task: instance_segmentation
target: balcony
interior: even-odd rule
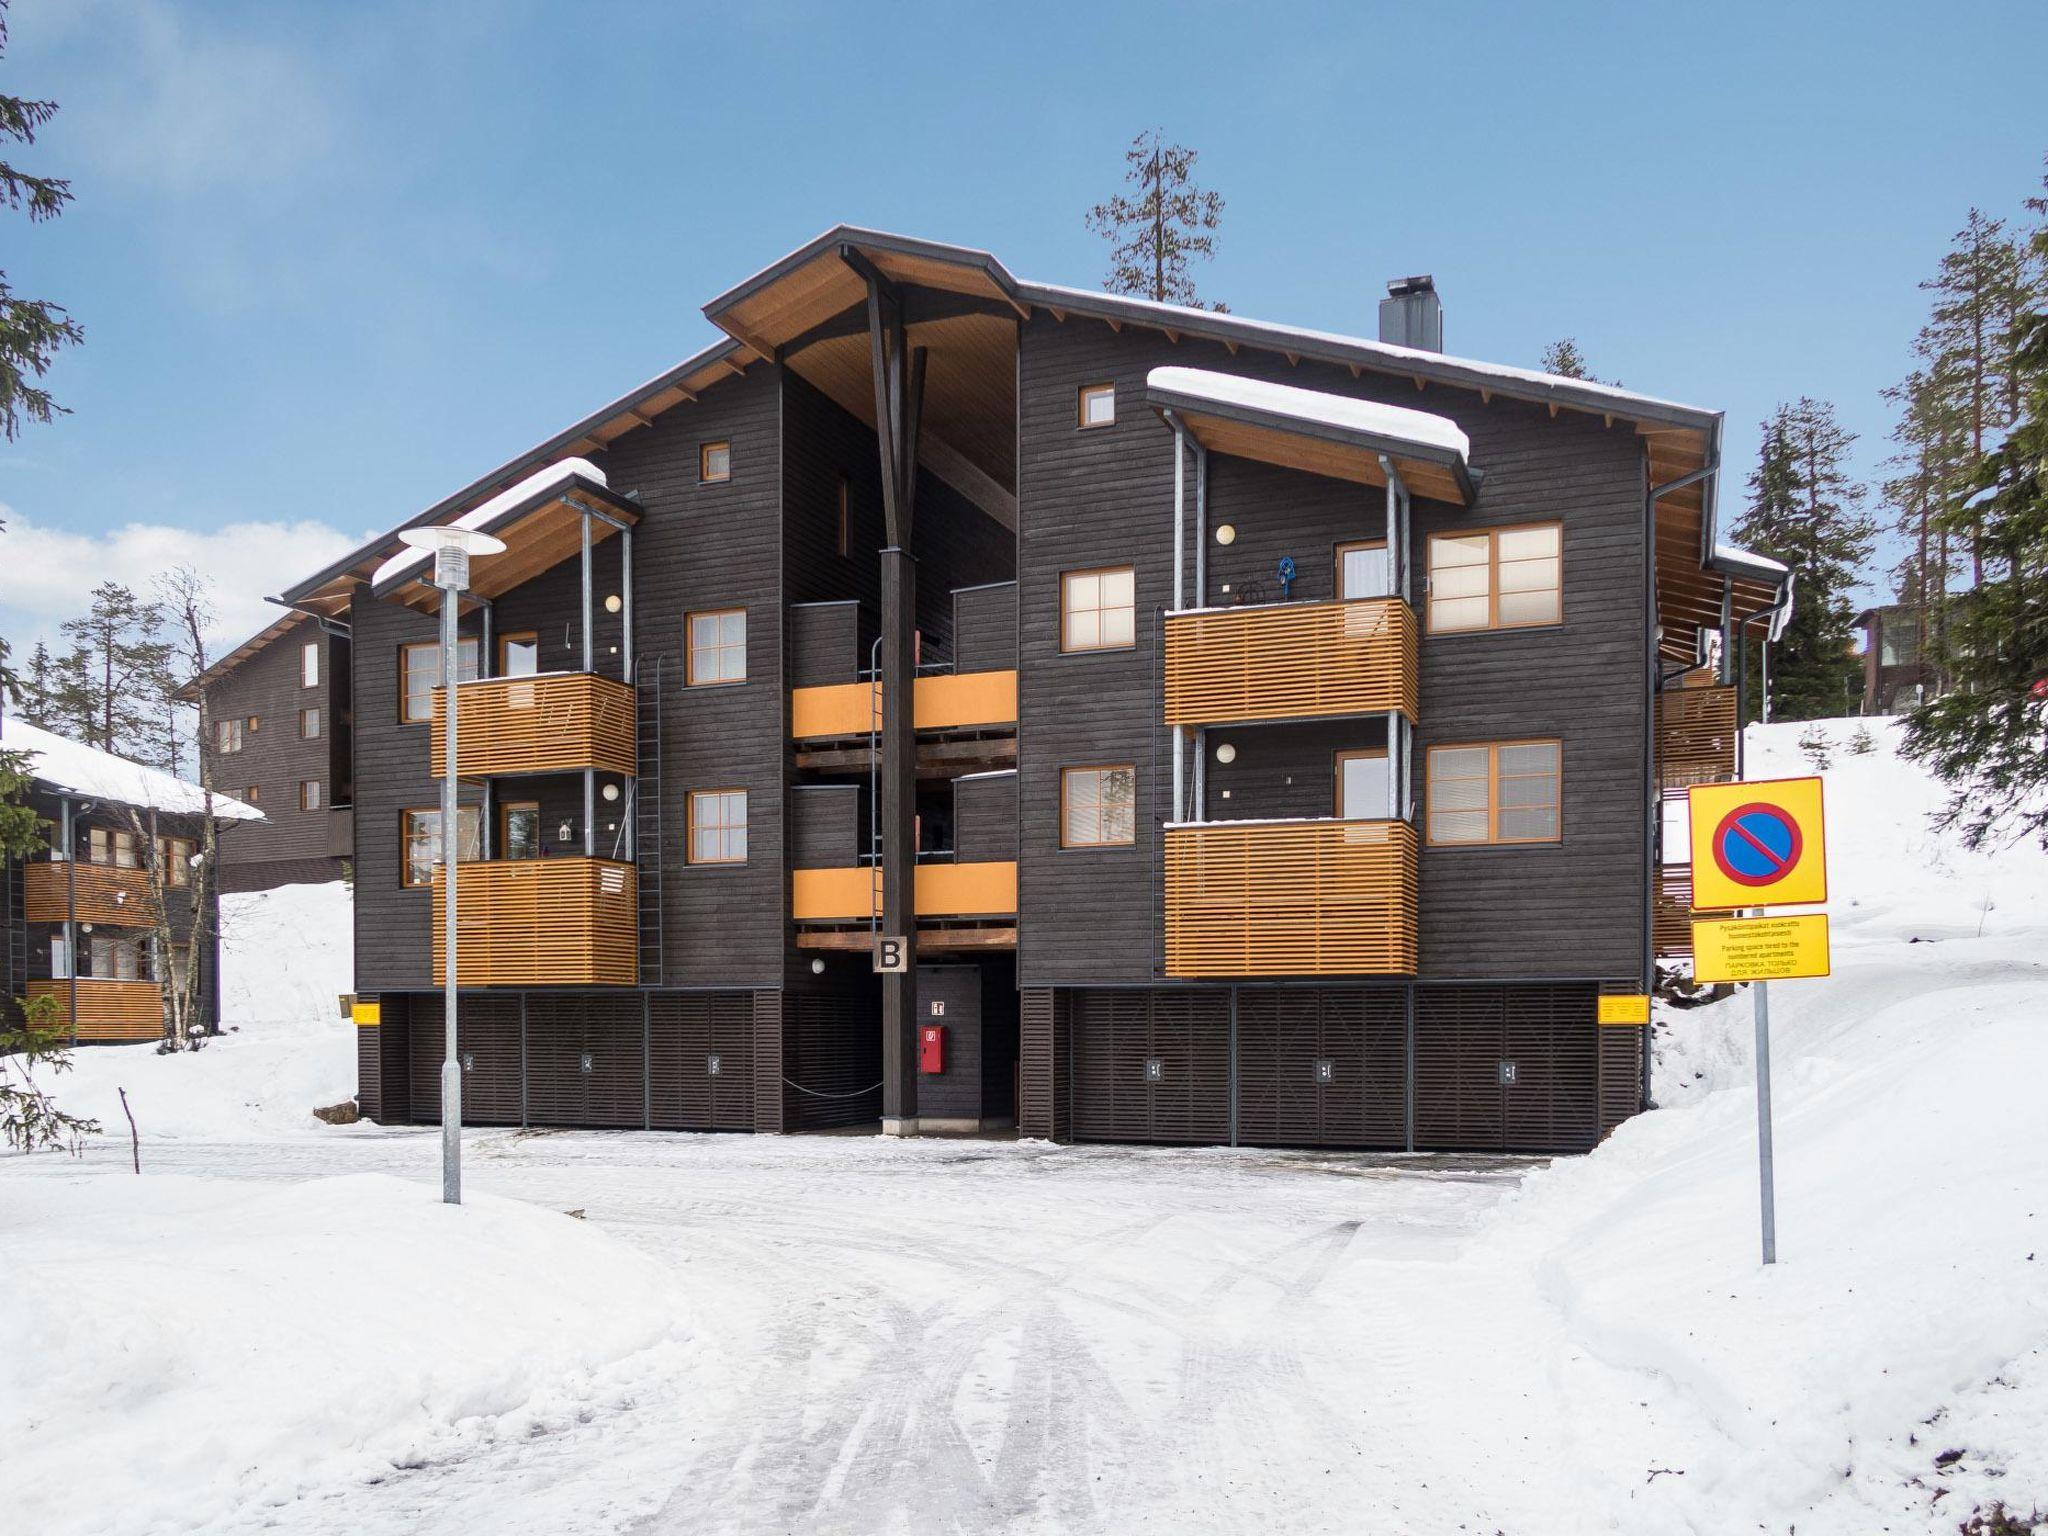
[[[78,1016],[75,1029],[70,1014],[71,980],[31,980],[26,984],[29,1001],[45,996],[54,997],[57,1007],[56,1024],[80,1040],[98,1042],[154,1041],[163,1035],[163,1004],[160,986],[151,980],[118,980],[80,977],[76,980]]]
[[[954,732],[1016,727],[1018,674],[1012,669],[919,677],[913,685],[914,728],[920,732]],[[798,740],[843,740],[866,736],[880,725],[880,684],[859,682],[793,688],[790,708],[792,736]]]
[[[920,865],[915,874],[915,909],[919,919],[1014,917],[1017,910],[1017,864],[1013,861],[969,863],[933,863]],[[798,922],[869,921],[881,907],[881,869],[874,864],[855,867],[798,869],[792,872],[792,917]]]
[[[35,923],[64,923],[67,919],[67,871],[75,882],[76,919],[82,923],[128,928],[151,928],[155,920],[147,870],[76,862],[49,861],[28,863],[24,868],[25,919]]]
[[[622,682],[588,673],[547,673],[467,682],[459,685],[458,746],[461,776],[474,778],[592,769],[629,777],[637,771],[634,690]],[[438,778],[444,774],[445,688],[434,692],[431,732],[431,774]]]
[[[637,984],[637,879],[633,865],[585,856],[461,864],[458,883],[458,984],[463,987],[630,986]],[[433,882],[433,976],[438,982],[445,964],[445,891],[443,870],[437,865]]]
[[[1417,840],[1414,828],[1403,821],[1309,821],[1179,824],[1166,829],[1164,902],[1166,973],[1175,977],[1414,975],[1417,964]]]
[[[1400,712],[1413,721],[1417,715],[1417,633],[1414,612],[1401,599],[1389,597],[1345,602],[1273,604],[1170,614],[1166,618],[1165,715],[1170,724],[1191,725]]]

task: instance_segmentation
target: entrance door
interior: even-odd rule
[[[1336,814],[1342,819],[1384,820],[1390,817],[1390,794],[1388,756],[1384,747],[1361,750],[1338,752],[1336,759]]]

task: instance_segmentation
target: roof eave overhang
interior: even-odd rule
[[[498,535],[508,535],[507,543],[516,542],[518,525],[559,503],[577,512],[588,511],[630,526],[638,521],[641,513],[635,504],[596,481],[578,473],[535,492],[477,527],[477,531]],[[416,583],[431,584],[431,556],[420,564],[370,586],[372,598],[385,599]]]

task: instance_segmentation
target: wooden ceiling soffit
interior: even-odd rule
[[[1169,406],[1204,449],[1364,485],[1385,486],[1386,476],[1379,459],[1385,453],[1413,495],[1454,505],[1467,506],[1471,499],[1454,470],[1443,463],[1411,456],[1388,446],[1327,437],[1282,426],[1207,413],[1198,406]]]
[[[620,497],[595,497],[589,487],[579,484],[567,490],[556,490],[537,503],[512,511],[486,528],[508,546],[503,553],[473,558],[470,593],[477,598],[494,599],[580,553],[584,514],[578,502],[599,506],[606,516],[630,524],[638,520],[638,511]],[[430,584],[431,563],[425,563],[390,585],[378,588],[374,594],[422,611],[439,611],[439,591]],[[617,527],[595,515],[589,519],[593,547],[614,536]]]

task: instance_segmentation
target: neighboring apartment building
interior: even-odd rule
[[[203,849],[205,798],[197,785],[7,717],[0,720],[0,749],[29,754],[32,784],[27,800],[44,824],[45,850],[24,860],[0,860],[0,997],[19,1003],[45,995],[56,999],[60,1021],[80,1043],[156,1040],[164,1034],[161,967],[200,965],[200,1024],[210,1026],[218,1017],[217,891],[208,890],[208,919],[195,927],[191,921],[192,861]],[[213,811],[221,849],[261,824],[259,812],[229,797],[215,796]],[[174,935],[200,934],[199,944],[178,943],[169,955],[159,952],[153,903],[160,887]],[[161,865],[161,887],[150,876]]]
[[[474,563],[460,654],[459,970],[466,1116],[474,1122],[793,1130],[878,1120],[895,1133],[1001,1125],[1060,1139],[1476,1150],[1581,1150],[1642,1105],[1647,1075],[1639,1000],[1680,944],[1657,924],[1674,880],[1656,848],[1662,797],[1734,770],[1731,690],[1697,677],[1707,635],[1769,607],[1788,573],[1716,541],[1721,415],[1597,384],[1018,279],[985,252],[837,228],[705,306],[728,338],[409,520],[485,528],[508,548]],[[394,531],[288,589],[282,600],[351,634],[361,1100],[377,1120],[434,1119],[442,1049],[437,594]],[[1442,335],[1431,285],[1391,284],[1381,331],[1410,342]]]
[[[351,702],[350,651],[347,637],[304,612],[288,611],[186,684],[177,696],[192,704],[204,689],[207,707],[206,740],[201,743],[215,787],[263,810],[264,818],[224,846],[223,890],[237,892],[341,879],[351,850]]]
[[[1852,622],[1863,634],[1862,658],[1864,678],[1861,713],[1886,715],[1906,712],[1939,692],[1937,669],[1925,659],[1922,634],[1923,614],[1918,608],[1902,605],[1885,605],[1861,611]]]

